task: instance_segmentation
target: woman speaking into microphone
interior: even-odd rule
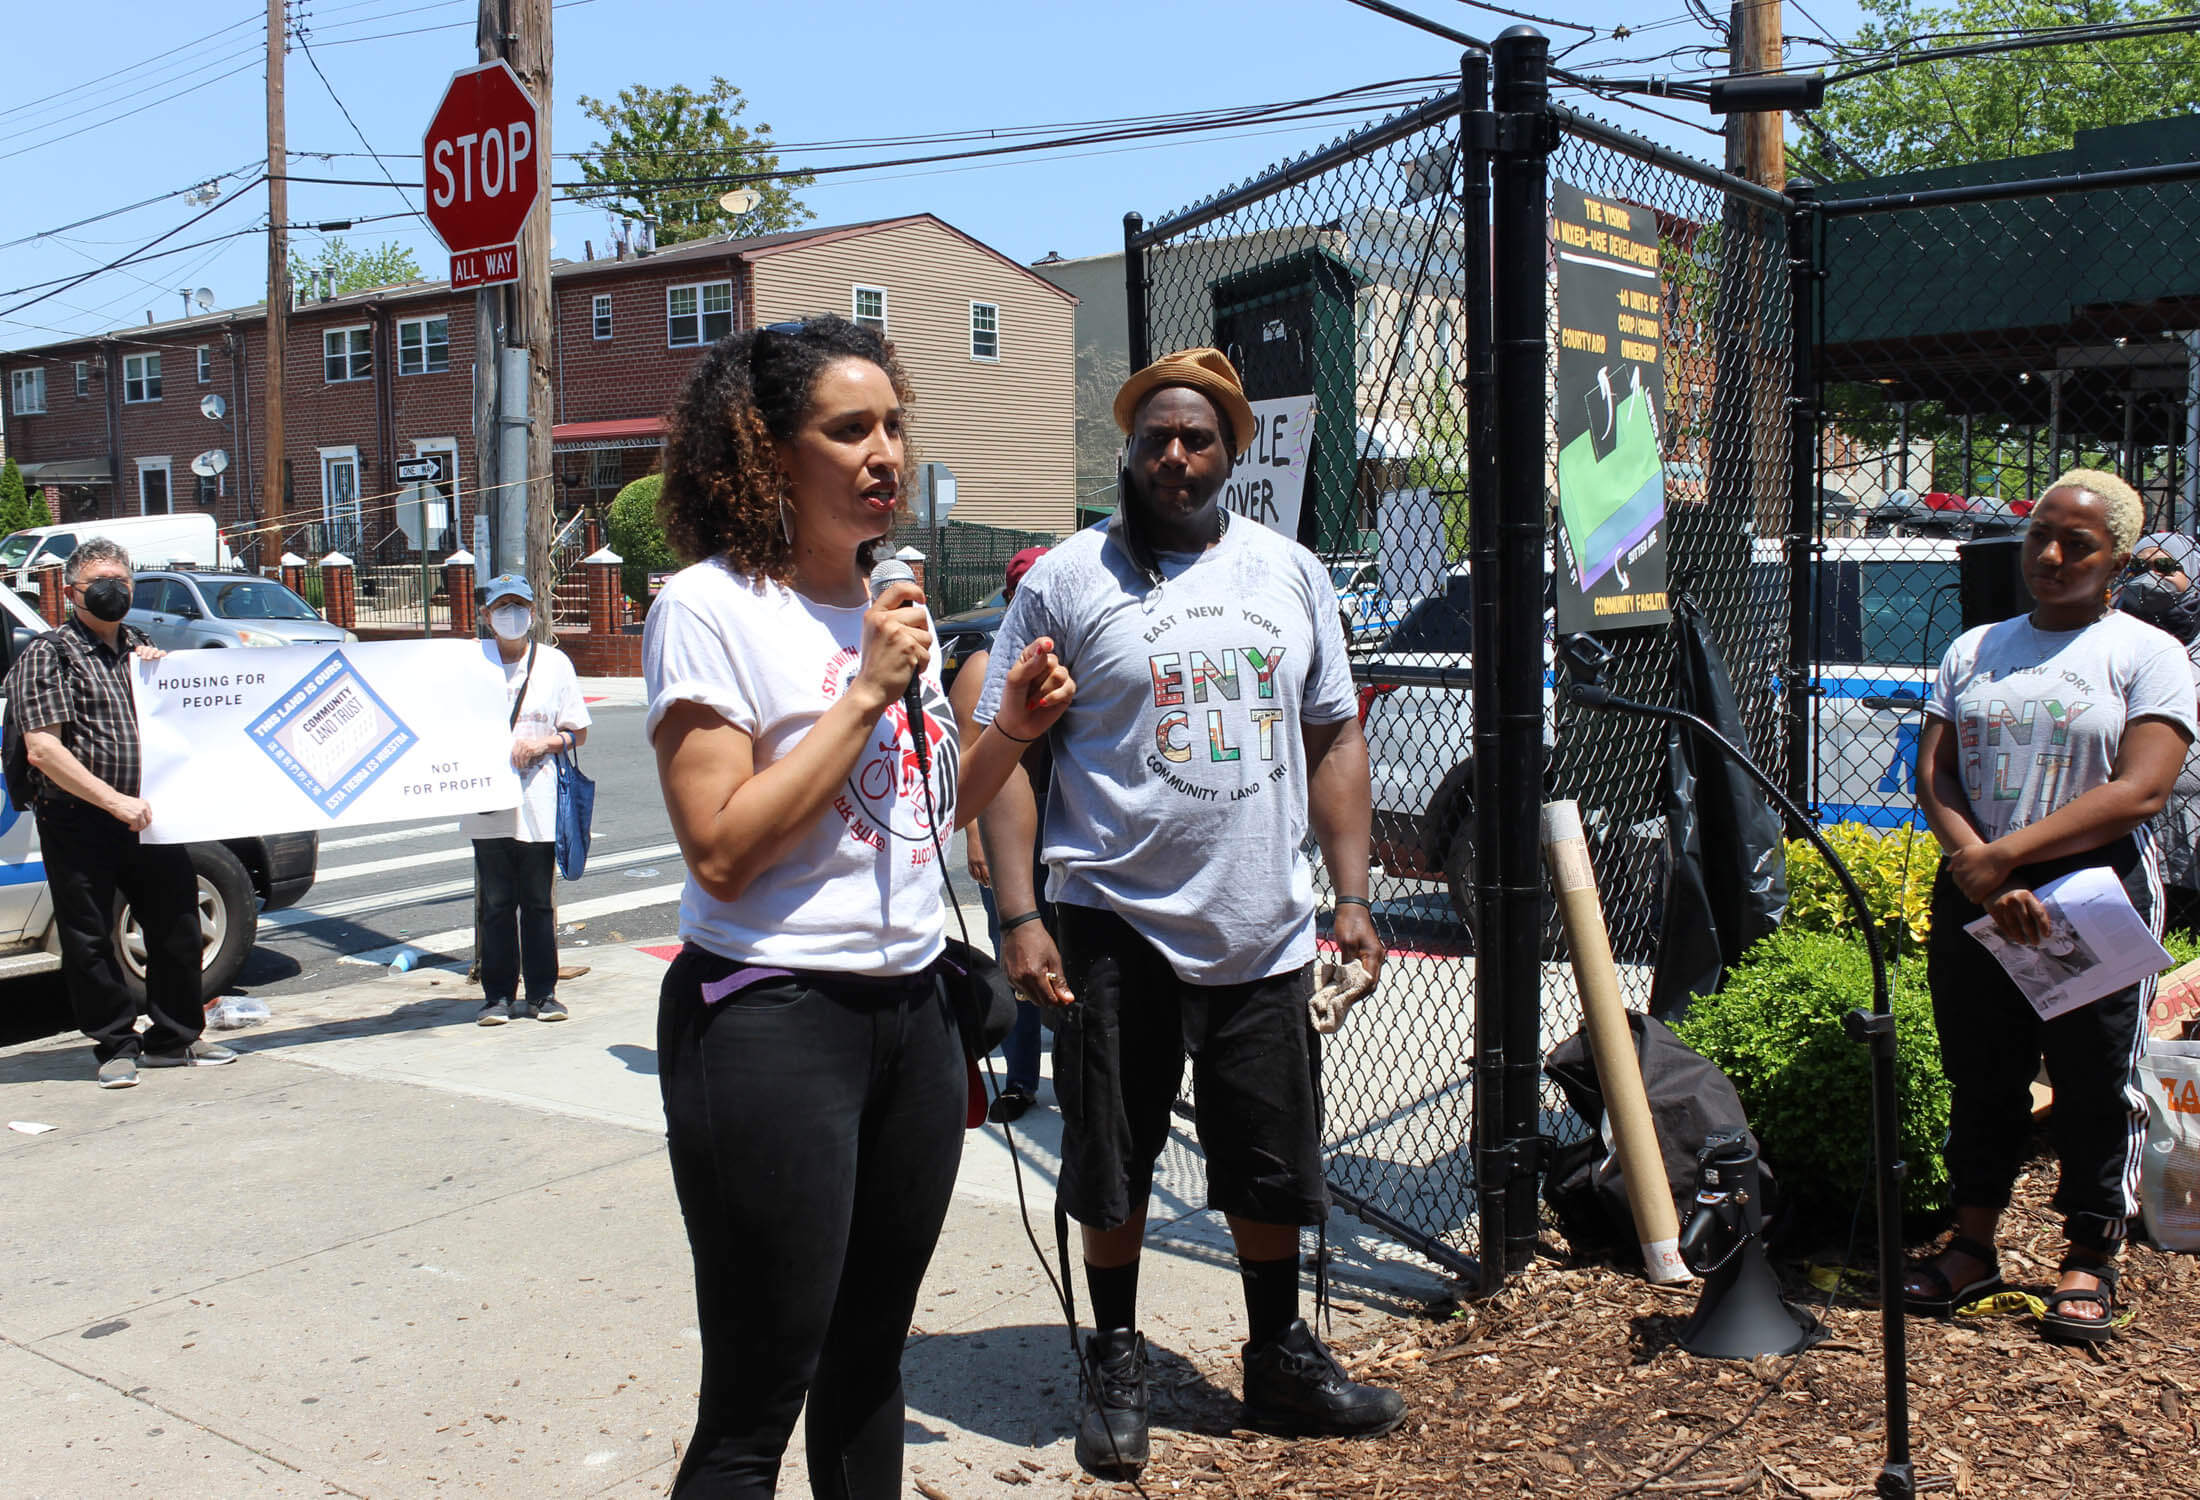
[[[1035,641],[1010,673],[1012,709],[960,750],[919,588],[907,580],[870,591],[872,555],[892,527],[910,476],[904,374],[883,337],[835,316],[728,336],[705,353],[670,414],[659,512],[672,545],[693,563],[669,582],[649,613],[644,646],[650,736],[671,821],[689,869],[679,923],[684,945],[663,983],[657,1040],[672,1170],[693,1252],[703,1356],[698,1422],[673,1490],[677,1497],[769,1497],[804,1400],[808,1470],[816,1496],[886,1500],[900,1493],[904,1337],[957,1173],[967,1095],[962,1041],[934,969],[945,943],[938,852],[948,831],[975,816],[1074,691],[1048,640]]]

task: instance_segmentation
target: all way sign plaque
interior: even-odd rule
[[[542,165],[537,107],[507,63],[499,60],[456,72],[433,116],[423,138],[423,162],[427,191],[426,218],[451,253],[451,284],[456,290],[517,281],[519,260],[515,242],[540,193]]]

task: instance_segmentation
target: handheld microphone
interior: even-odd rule
[[[931,769],[928,734],[922,712],[921,670],[912,674],[904,695],[905,712],[921,777],[929,788]],[[871,599],[875,602],[890,584],[903,581],[917,581],[914,572],[907,564],[889,556],[873,566],[870,576]],[[912,607],[921,607],[920,601],[909,601]]]

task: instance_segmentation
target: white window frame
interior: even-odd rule
[[[999,303],[971,300],[969,304],[970,314],[970,357],[973,361],[998,363],[1001,358],[1001,322]],[[981,353],[979,349],[979,314],[981,308],[991,314],[990,336],[992,341],[992,353]]]
[[[170,456],[140,457],[135,460],[137,474],[140,515],[176,514],[176,500],[173,484],[173,464]],[[152,512],[147,508],[146,475],[154,470],[163,474],[166,509],[160,512]]]
[[[211,345],[202,345],[196,346],[196,378],[198,384],[209,384],[212,379],[212,356]]]
[[[73,371],[75,395],[79,398],[87,398],[89,391],[90,366],[88,361],[80,360],[74,362]]]
[[[161,401],[161,356],[157,351],[123,356],[123,404],[145,404]],[[134,396],[130,393],[134,385],[139,393]],[[131,374],[134,366],[137,374]]]
[[[666,287],[667,348],[704,348],[737,328],[732,280],[725,280],[684,284]],[[725,294],[725,307],[713,310],[704,306],[707,294],[722,289]],[[694,324],[691,338],[676,337],[675,319],[692,319]],[[692,297],[692,310],[683,313],[674,311],[674,299],[684,292]],[[709,320],[721,316],[727,321],[724,333],[712,334],[709,330]]]
[[[397,323],[397,374],[401,377],[449,372],[449,316],[444,314],[401,319]],[[442,341],[443,361],[439,366],[430,362],[434,344],[427,336],[428,325],[439,322],[444,323],[444,337]],[[407,329],[420,330],[417,349],[420,359],[420,368],[408,368],[405,337]]]
[[[614,329],[612,297],[608,292],[592,295],[591,304],[592,337],[597,340],[607,340],[613,337]]]
[[[873,327],[883,336],[888,336],[890,321],[890,301],[887,289],[881,286],[861,284],[853,284],[851,288],[851,320],[860,326]],[[861,299],[865,293],[875,293],[879,300],[879,309],[874,321],[861,311]]]
[[[614,491],[623,486],[623,454],[618,449],[595,449],[590,454],[588,489],[599,492],[608,488]],[[607,485],[601,481],[606,459],[610,460],[609,466],[613,476],[612,482]]]
[[[325,384],[355,383],[373,379],[372,325],[359,324],[323,329],[323,371]],[[332,359],[342,359],[347,373],[331,378],[330,369]],[[344,340],[338,353],[331,354],[331,340]],[[358,334],[366,335],[365,347],[360,347],[351,336]],[[364,357],[365,369],[359,370],[359,362]]]
[[[45,372],[43,365],[9,371],[9,398],[11,414],[18,416],[42,414],[47,410]],[[36,393],[30,401],[25,399],[26,391]]]

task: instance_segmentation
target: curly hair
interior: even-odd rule
[[[723,555],[742,575],[785,582],[792,576],[793,552],[782,525],[781,506],[789,500],[788,482],[773,453],[772,442],[791,440],[809,407],[817,381],[829,366],[844,359],[864,360],[884,371],[905,408],[911,399],[910,387],[892,344],[880,334],[838,316],[821,314],[795,326],[773,325],[720,338],[701,358],[669,413],[657,514],[671,547],[687,564]],[[914,479],[913,451],[905,444],[901,489],[906,496]],[[868,570],[875,543],[859,548],[858,565]]]
[[[2144,502],[2128,483],[2114,474],[2101,470],[2074,468],[2060,475],[2041,496],[2054,489],[2071,488],[2090,493],[2098,497],[2104,505],[2104,519],[2114,553],[2128,556],[2145,528]]]

